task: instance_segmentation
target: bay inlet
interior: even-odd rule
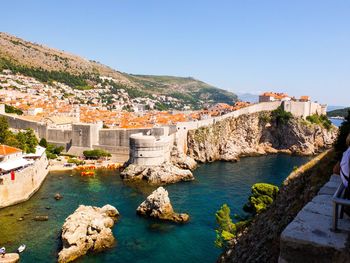
[[[294,168],[307,162],[310,158],[306,157],[283,155],[271,155],[259,157],[244,158],[239,162],[217,162],[201,165],[194,173],[196,179],[191,182],[178,183],[166,186],[175,210],[189,213],[191,218],[189,223],[185,225],[177,225],[170,223],[157,221],[137,216],[136,209],[149,193],[156,188],[142,183],[136,184],[129,184],[122,181],[118,173],[109,171],[99,171],[96,177],[89,178],[77,176],[70,176],[70,172],[53,172],[48,175],[41,189],[27,202],[0,210],[0,244],[6,247],[9,252],[14,251],[20,244],[24,243],[28,246],[26,250],[21,256],[21,262],[56,262],[57,253],[60,248],[60,231],[66,217],[72,213],[80,204],[100,206],[111,204],[119,210],[121,216],[113,231],[118,243],[114,248],[100,253],[88,254],[75,262],[215,262],[221,251],[214,247],[215,231],[215,213],[223,203],[227,203],[231,208],[231,214],[244,215],[242,208],[250,193],[250,188],[254,183],[263,182],[275,184],[279,186]],[[48,215],[50,220],[43,222],[37,222],[32,219],[38,215]],[[56,202],[54,198],[55,193],[60,193],[64,198]]]

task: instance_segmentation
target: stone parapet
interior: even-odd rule
[[[339,231],[335,232],[331,231],[332,223],[332,216],[333,208],[332,197],[340,183],[340,177],[337,175],[333,175],[328,183],[323,186],[315,197],[300,211],[294,219],[284,230],[281,235],[280,242],[280,252],[279,263],[316,262],[349,262],[349,250],[347,247],[347,242],[350,231],[350,219],[344,215],[344,219],[339,219]]]

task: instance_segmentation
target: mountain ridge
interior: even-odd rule
[[[181,100],[185,103],[192,103],[196,109],[202,107],[206,104],[211,104],[219,102],[223,102],[231,104],[237,100],[236,94],[213,86],[202,81],[189,77],[184,77],[135,74],[130,74],[113,69],[98,62],[81,57],[61,50],[30,42],[6,33],[0,32],[0,69],[10,68],[16,71],[16,67],[22,67],[22,72],[27,72],[23,69],[47,72],[53,72],[76,76],[81,77],[86,85],[95,84],[99,82],[99,77],[103,76],[110,78],[118,85],[140,91],[144,96],[152,94],[161,95],[174,96],[176,99]]]

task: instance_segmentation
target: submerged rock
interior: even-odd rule
[[[63,197],[60,193],[56,193],[54,197],[57,201],[63,198]]]
[[[34,217],[34,221],[48,221],[49,217],[46,215],[39,215]]]
[[[161,185],[162,184],[175,183],[181,181],[190,181],[195,179],[191,171],[182,169],[176,166],[171,163],[164,163],[164,164],[153,166],[139,165],[131,164],[122,171],[120,175],[123,179],[128,180],[144,180],[148,182],[148,183]]]
[[[137,209],[137,213],[140,215],[147,216],[163,220],[174,221],[174,222],[183,223],[187,222],[189,219],[189,215],[185,213],[175,213],[172,206],[169,198],[168,193],[163,187],[159,187],[149,195],[143,203],[141,203]]]
[[[89,251],[100,251],[112,247],[115,241],[111,228],[112,228],[119,215],[118,209],[110,205],[106,205],[101,208],[97,207],[80,205],[66,220],[62,228],[62,236],[63,248],[59,253],[58,258],[58,262],[70,262],[81,256],[86,254]]]

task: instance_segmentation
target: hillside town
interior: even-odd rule
[[[113,87],[107,84],[103,86],[99,83],[96,89],[84,90],[75,89],[62,83],[55,81],[49,84],[40,82],[34,78],[12,73],[10,70],[4,70],[0,76],[0,102],[18,109],[23,112],[21,118],[34,121],[48,123],[58,126],[63,127],[74,122],[91,123],[102,122],[105,128],[111,127],[128,128],[145,128],[164,125],[168,125],[195,120],[200,120],[224,114],[251,105],[248,102],[232,101],[232,105],[221,103],[214,104],[203,110],[191,110],[190,105],[184,105],[180,111],[173,109],[182,106],[176,104],[178,99],[168,96],[153,96],[157,99],[153,99],[146,97],[141,97],[131,98],[125,90],[121,89],[115,93],[111,91]],[[156,105],[159,103],[171,103],[173,108],[166,110],[157,110]],[[107,77],[100,77],[103,81],[111,79]]]

